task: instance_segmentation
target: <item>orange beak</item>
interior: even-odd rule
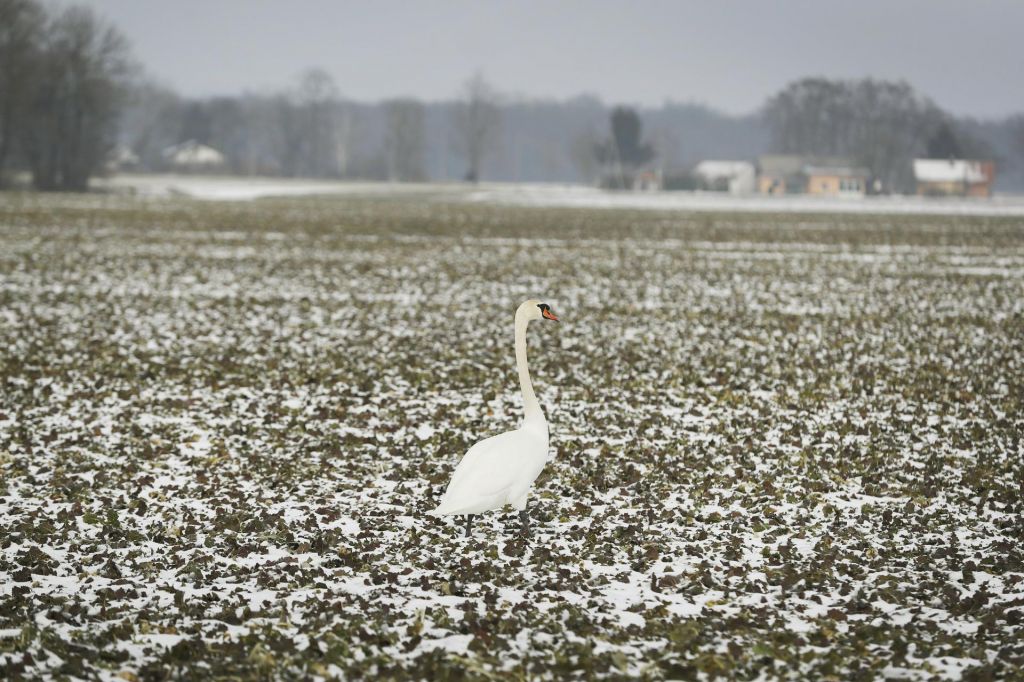
[[[542,316],[547,319],[552,320],[558,322],[559,318],[549,309],[544,309],[542,312]]]

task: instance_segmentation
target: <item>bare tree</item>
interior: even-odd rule
[[[642,122],[636,111],[629,107],[619,106],[612,110],[610,117],[611,136],[608,140],[595,146],[594,153],[598,161],[606,167],[614,169],[614,173],[602,181],[616,187],[623,188],[631,186],[636,170],[653,159],[655,155],[653,147],[648,143],[642,141]]]
[[[0,189],[5,185],[7,164],[13,149],[14,143],[26,122],[25,118],[35,78],[38,61],[38,46],[41,41],[45,15],[40,5],[33,0],[0,0]]]
[[[775,150],[780,152],[813,156],[840,156],[847,157],[865,166],[889,189],[907,191],[913,188],[911,159],[924,153],[929,139],[947,117],[929,100],[919,95],[907,83],[871,80],[849,81],[808,78],[792,83],[767,101],[763,114],[772,131]]]
[[[1010,131],[1011,147],[1009,151],[1021,159],[1021,165],[1024,166],[1024,114],[1017,114],[1009,119],[1006,125]]]
[[[954,130],[953,125],[948,121],[944,121],[932,136],[928,139],[926,153],[928,158],[935,159],[950,159],[963,158],[963,154],[962,145],[957,134]]]
[[[273,156],[276,160],[280,174],[287,177],[296,176],[302,174],[302,167],[305,144],[304,139],[304,133],[297,107],[292,98],[281,94],[273,97],[270,105],[272,122],[267,128],[272,131],[272,138]]]
[[[486,154],[494,147],[500,125],[500,113],[497,93],[486,81],[481,74],[475,74],[463,87],[463,98],[456,107],[455,116],[456,146],[467,162],[466,182],[476,182],[480,179],[482,162]]]
[[[182,141],[179,136],[185,105],[179,96],[172,91],[151,81],[139,80],[130,90],[120,122],[120,139],[138,156],[141,167],[147,170],[155,170],[163,164],[162,150],[169,146]]]
[[[322,69],[310,69],[302,74],[297,94],[298,118],[302,133],[302,141],[301,166],[303,174],[316,177],[337,176],[340,172],[339,156],[341,152],[340,119],[338,107],[339,97],[337,86],[331,76]]]
[[[851,135],[840,152],[864,165],[888,189],[901,192],[913,191],[915,184],[912,168],[912,159],[925,153],[927,142],[947,116],[928,99],[916,93],[910,85],[904,82],[889,82],[865,79],[852,84],[851,95],[854,122]]]
[[[286,176],[303,176],[314,177],[335,176],[340,174],[343,151],[340,121],[338,90],[331,76],[321,69],[309,69],[299,76],[298,84],[292,92],[274,97],[271,102],[273,125],[273,146],[280,173]]]
[[[425,129],[425,114],[423,105],[415,99],[395,99],[385,103],[387,126],[387,135],[385,143],[388,165],[388,176],[390,180],[404,182],[425,180],[424,163]]]
[[[570,141],[568,151],[572,163],[580,177],[589,182],[595,182],[598,178],[600,164],[594,152],[600,144],[598,134],[591,129],[575,135]]]
[[[126,94],[128,81],[133,71],[127,42],[117,29],[99,18],[88,7],[72,6],[57,15],[48,25],[42,47],[38,76],[35,80],[30,125],[27,129],[26,146],[35,186],[40,189],[86,190],[90,176],[101,169],[114,143],[118,115]]]
[[[282,137],[279,124],[280,105],[279,98],[263,95],[246,94],[239,99],[240,120],[235,122],[236,134],[245,140],[237,151],[239,158],[232,160],[232,165],[244,174],[283,175],[282,163],[279,154],[284,145],[280,141]]]

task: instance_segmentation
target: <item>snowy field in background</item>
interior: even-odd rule
[[[222,176],[123,174],[104,179],[94,180],[91,185],[96,189],[132,193],[142,197],[165,198],[178,196],[206,200],[242,201],[262,198],[325,195],[400,195],[434,193],[445,190],[445,185],[415,184],[404,185],[383,183],[343,182],[326,180]]]
[[[399,184],[275,178],[248,178],[225,176],[122,175],[94,182],[97,188],[131,192],[148,197],[184,196],[206,200],[248,200],[270,197],[333,195],[417,196],[445,200],[516,206],[585,208],[611,208],[666,211],[855,213],[1024,216],[1024,195],[1005,195],[987,199],[898,196],[855,199],[802,196],[769,197],[760,195],[736,196],[711,192],[615,192],[579,185],[485,183],[474,186],[456,183]]]

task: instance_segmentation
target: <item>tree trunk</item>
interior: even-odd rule
[[[6,162],[9,147],[7,135],[0,133],[0,191],[6,187]]]

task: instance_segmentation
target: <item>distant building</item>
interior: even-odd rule
[[[656,169],[639,170],[633,177],[633,189],[636,191],[657,191],[662,189],[662,179],[660,170]]]
[[[917,194],[923,196],[957,196],[990,197],[995,176],[995,165],[992,161],[925,159],[915,159],[912,164],[917,187]]]
[[[759,193],[773,195],[803,193],[806,188],[806,179],[802,173],[805,162],[803,157],[794,155],[768,155],[758,158],[758,170],[757,187]]]
[[[699,178],[702,189],[727,192],[733,195],[743,195],[752,193],[755,188],[756,171],[753,163],[741,161],[705,160],[699,163],[694,170],[694,174]]]
[[[860,198],[866,195],[871,173],[866,169],[855,165],[848,159],[839,157],[829,158],[813,158],[794,155],[766,155],[758,159],[759,173],[757,183],[758,191],[763,194],[809,194],[823,196],[850,197]]]
[[[806,190],[808,194],[817,195],[860,198],[865,196],[867,191],[867,183],[871,173],[867,169],[846,165],[808,165],[804,167],[804,173],[806,177]]]
[[[165,148],[160,154],[171,170],[186,172],[215,171],[222,169],[225,164],[225,158],[222,153],[213,148],[193,140],[188,141]]]

